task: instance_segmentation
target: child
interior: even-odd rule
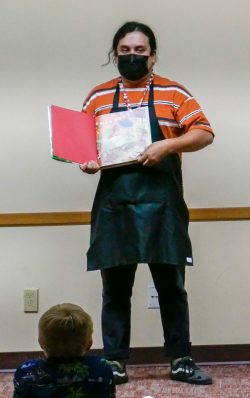
[[[96,356],[85,355],[90,348],[92,344],[93,323],[91,317],[79,306],[69,303],[64,303],[52,307],[43,314],[39,322],[39,343],[44,352],[46,359],[37,359],[26,361],[16,370],[14,378],[14,398],[115,398],[115,388],[112,371],[110,366],[106,360],[100,357]]]

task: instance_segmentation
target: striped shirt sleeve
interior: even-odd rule
[[[89,94],[84,101],[82,108],[82,112],[84,112],[93,115],[95,114],[95,107],[96,109],[95,101],[96,97],[95,93],[95,89],[93,89]]]
[[[193,129],[202,129],[212,133],[213,135],[213,132],[209,122],[200,106],[193,96],[184,89],[181,91],[175,91],[175,101],[180,106],[176,109],[175,118],[178,123],[180,128],[185,132],[189,131]]]

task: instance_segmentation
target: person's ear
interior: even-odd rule
[[[90,350],[91,347],[93,343],[92,337],[91,337],[86,345],[86,351]]]
[[[155,53],[151,55],[152,63],[153,66],[156,62],[156,54]]]
[[[43,340],[41,336],[38,337],[38,342],[41,348],[44,350],[44,346],[45,348]]]
[[[38,338],[38,342],[44,353],[45,357],[47,357],[47,354],[44,341],[42,337],[43,336],[39,336]]]

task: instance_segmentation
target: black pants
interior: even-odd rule
[[[111,360],[118,359],[124,359],[129,358],[131,309],[131,298],[137,264],[134,264],[105,269],[101,271],[103,286],[102,327],[102,334],[104,347],[104,351],[106,358]],[[185,267],[176,266],[164,264],[149,264],[149,266],[155,287],[158,293],[160,309],[164,338],[164,345],[165,355],[174,358],[191,355],[191,346],[189,334],[189,316],[187,294],[184,287],[185,279]]]

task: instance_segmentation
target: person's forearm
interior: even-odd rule
[[[138,159],[138,162],[142,163],[145,166],[152,166],[161,161],[165,157],[170,154],[175,153],[189,152],[196,151],[203,148],[212,143],[213,139],[213,135],[209,132],[204,130],[198,129],[194,129],[178,137],[174,138],[170,138],[154,142],[148,147]]]
[[[213,134],[205,130],[198,129],[194,129],[179,137],[168,139],[165,141],[166,145],[167,152],[170,153],[174,153],[189,152],[196,151],[205,147],[213,142]]]

